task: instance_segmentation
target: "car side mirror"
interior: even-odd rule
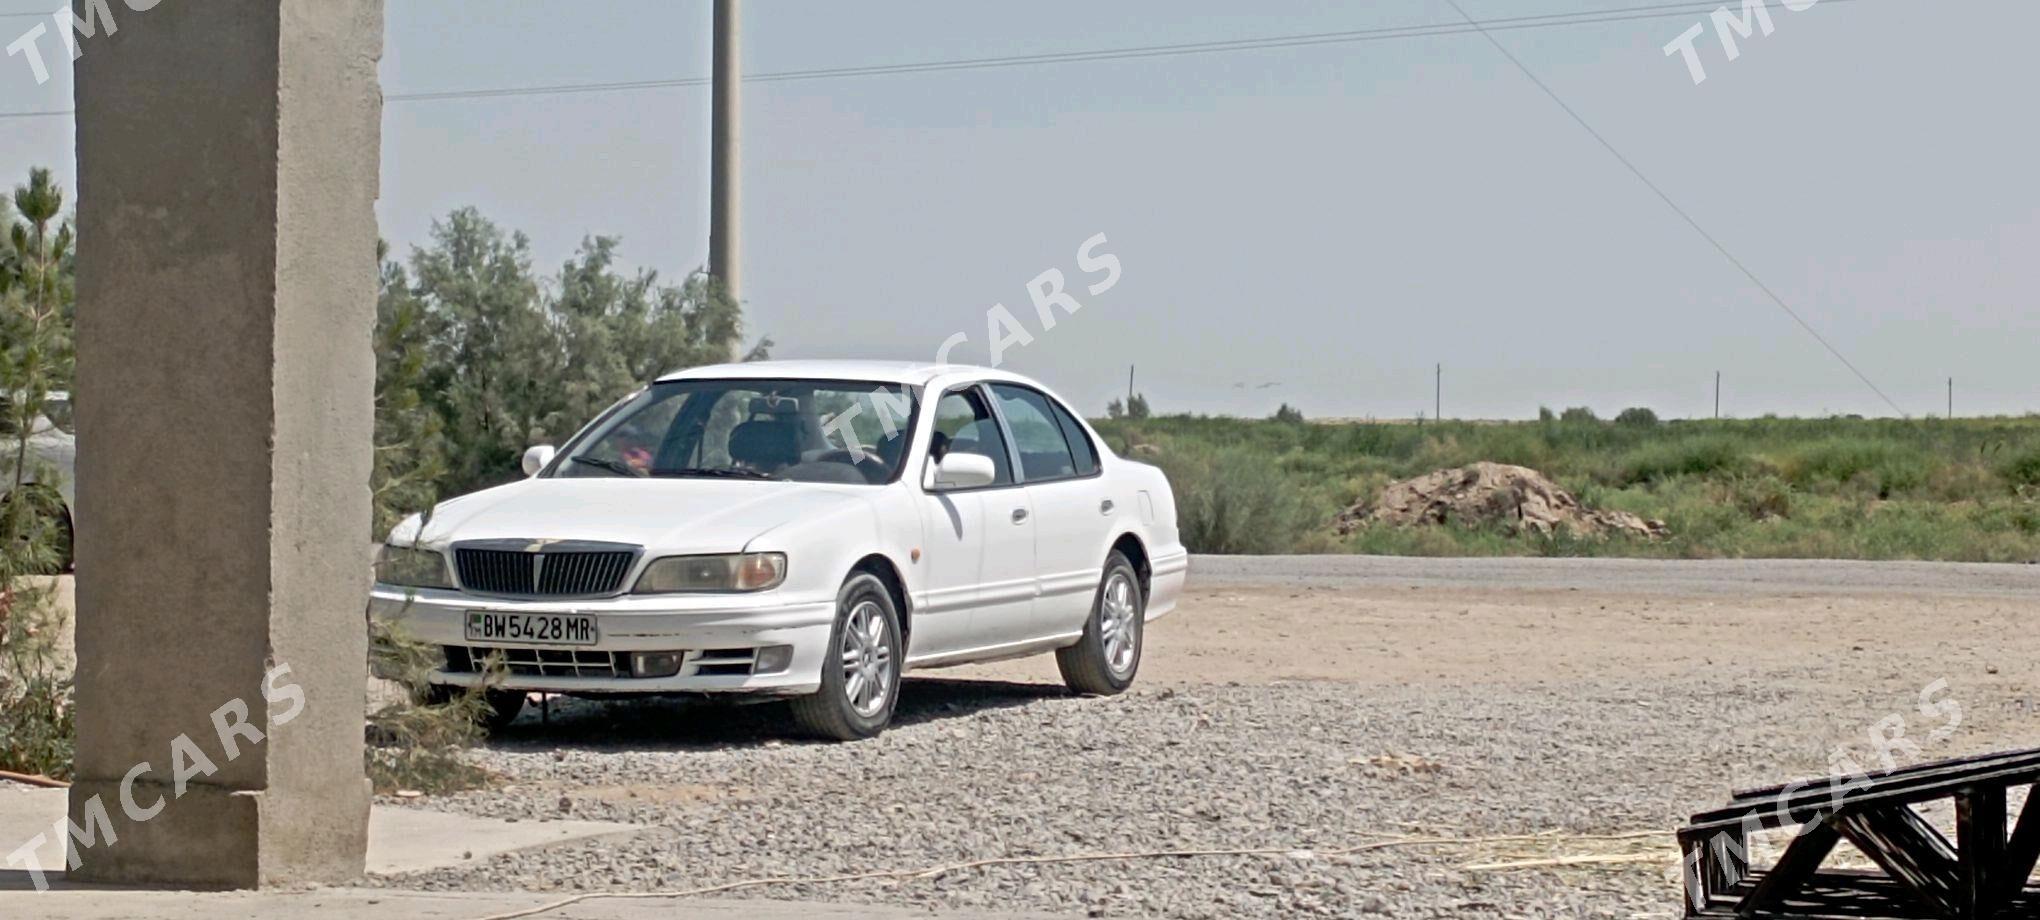
[[[935,464],[930,478],[932,487],[937,490],[969,489],[990,485],[995,481],[997,473],[996,468],[991,458],[978,454],[952,451]]]
[[[523,471],[527,477],[535,476],[553,461],[557,454],[556,448],[550,445],[538,445],[529,448],[523,455],[521,463]]]

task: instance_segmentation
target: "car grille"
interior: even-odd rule
[[[637,555],[632,551],[546,550],[534,553],[521,550],[455,547],[456,568],[462,589],[480,593],[531,596],[585,596],[610,594],[619,591]]]
[[[478,673],[483,671],[489,656],[500,654],[505,670],[516,676],[623,678],[631,677],[629,653],[567,649],[501,648],[446,646],[447,671],[455,673]]]
[[[500,655],[505,671],[516,676],[560,677],[634,678],[631,668],[631,653],[556,648],[445,646],[446,670],[451,673],[483,673],[491,655]],[[683,665],[676,677],[749,676],[754,671],[756,648],[681,650]]]

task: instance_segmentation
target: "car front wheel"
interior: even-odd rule
[[[824,739],[850,741],[877,736],[891,720],[898,697],[904,652],[896,606],[882,581],[869,573],[857,573],[847,580],[838,594],[838,611],[822,669],[820,690],[792,702],[795,719],[807,733]]]
[[[1081,694],[1110,695],[1124,691],[1133,681],[1139,666],[1144,640],[1145,598],[1137,572],[1123,554],[1115,551],[1109,555],[1089,619],[1079,643],[1056,651],[1057,664],[1068,688]]]

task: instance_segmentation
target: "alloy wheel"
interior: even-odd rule
[[[1100,632],[1107,665],[1113,674],[1122,676],[1130,672],[1136,661],[1140,633],[1138,620],[1140,613],[1135,598],[1135,587],[1127,573],[1113,572],[1104,589],[1100,611]]]
[[[894,680],[892,669],[893,649],[883,610],[876,602],[867,600],[859,603],[853,608],[845,624],[841,649],[845,696],[852,709],[861,717],[870,718],[882,712],[887,705]]]

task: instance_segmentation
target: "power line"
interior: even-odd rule
[[[1703,227],[1667,193],[1647,176],[1546,83],[1493,35],[1468,15],[1456,0],[1447,0],[1469,24],[1473,25],[1493,46],[1622,165],[1648,188],[1804,330],[1873,392],[1902,417],[1910,417],[1892,399],[1711,233]]]
[[[744,82],[767,83],[855,77],[997,69],[1052,64],[1126,60],[1327,45],[1633,21],[1690,16],[1721,7],[1721,0],[1685,0],[1681,2],[1577,13],[1554,13],[1476,21],[1321,32],[1260,38],[894,64],[779,71],[747,75]],[[710,83],[706,76],[647,80],[544,85],[387,94],[389,102],[413,102],[564,95],[705,86]],[[76,110],[0,113],[0,119],[67,116]],[[1856,2],[1860,0],[1824,0],[1828,5]]]

